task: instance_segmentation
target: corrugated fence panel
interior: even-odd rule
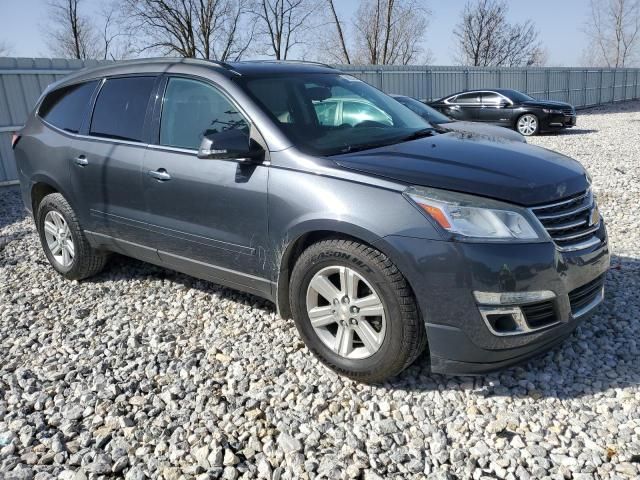
[[[462,90],[474,88],[510,88],[522,91],[538,98],[570,102],[579,108],[618,101],[640,98],[640,69],[590,69],[568,68],[487,68],[456,66],[367,66],[337,66],[337,67],[388,93],[404,94],[423,100],[433,100]],[[23,124],[42,91],[51,83],[80,68],[98,65],[99,61],[88,61],[41,58],[0,58],[0,183],[16,179],[17,174],[10,145],[11,130],[17,128]]]

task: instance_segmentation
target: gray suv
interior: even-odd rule
[[[427,348],[433,372],[479,373],[507,366],[534,356],[560,342],[602,301],[604,276],[609,264],[608,238],[591,190],[590,178],[578,162],[554,152],[516,142],[439,129],[387,95],[351,76],[323,65],[294,62],[244,62],[227,64],[193,60],[160,59],[119,63],[79,72],[48,88],[13,143],[24,202],[33,215],[46,256],[53,267],[66,278],[80,280],[100,272],[113,251],[273,300],[283,318],[293,318],[308,348],[332,369],[361,381],[376,382],[399,373]]]

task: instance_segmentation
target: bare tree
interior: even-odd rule
[[[620,68],[634,64],[640,57],[640,0],[590,0],[590,16],[586,26],[586,33],[591,41],[586,56],[592,65],[605,65],[609,67]]]
[[[47,29],[52,53],[66,58],[87,59],[99,57],[96,33],[88,17],[82,14],[79,9],[82,0],[49,0],[49,20],[47,24]]]
[[[0,40],[0,57],[4,56],[8,56],[11,54],[11,50],[12,50],[10,46],[7,42],[3,41]]]
[[[335,27],[335,31],[339,45],[341,59],[343,63],[350,64],[351,61],[344,35],[342,22],[340,20],[337,14],[333,0],[326,0],[330,9],[331,15],[332,20]]]
[[[253,38],[253,30],[250,25],[242,25],[248,14],[248,0],[122,0],[124,9],[130,19],[130,29],[140,32],[138,40],[140,51],[158,51],[163,54],[172,54],[184,57],[201,58],[224,61],[239,59],[246,51]]]
[[[357,57],[357,63],[378,64],[401,64],[405,65],[417,61],[422,56],[422,62],[428,63],[428,53],[423,46],[423,41],[428,25],[429,12],[419,0],[363,0],[358,8],[354,22]]]
[[[262,53],[272,56],[277,60],[286,60],[294,47],[305,44],[307,35],[312,29],[312,17],[315,7],[312,0],[254,0],[252,9],[256,21],[258,34],[263,38],[264,47]]]
[[[510,24],[507,18],[508,6],[505,0],[477,0],[467,2],[463,11],[461,21],[454,30],[454,34],[459,44],[459,62],[465,65],[480,66],[506,66],[511,67],[520,66],[537,65],[544,56],[539,39],[539,35],[534,23],[528,20],[521,24]]]

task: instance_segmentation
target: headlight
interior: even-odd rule
[[[525,240],[532,241],[544,239],[543,235],[527,218],[531,218],[525,209],[510,205],[490,199],[425,187],[414,186],[405,191],[405,196],[416,205],[443,228],[454,235],[471,239],[500,240]]]
[[[563,114],[563,112],[562,110],[554,109],[548,109],[542,108],[543,112],[549,114]]]

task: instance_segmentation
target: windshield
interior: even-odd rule
[[[413,98],[404,96],[394,97],[396,100],[431,123],[432,124],[449,123],[453,121],[448,117],[429,106]]]
[[[303,151],[319,155],[330,155],[373,148],[400,142],[416,136],[432,127],[428,122],[383,93],[352,76],[337,74],[300,74],[293,76],[278,76],[240,79],[246,90],[264,111],[276,122],[295,145]]]
[[[520,102],[522,102],[534,100],[534,98],[521,92],[514,90],[506,90],[505,89],[504,94],[513,101]]]

